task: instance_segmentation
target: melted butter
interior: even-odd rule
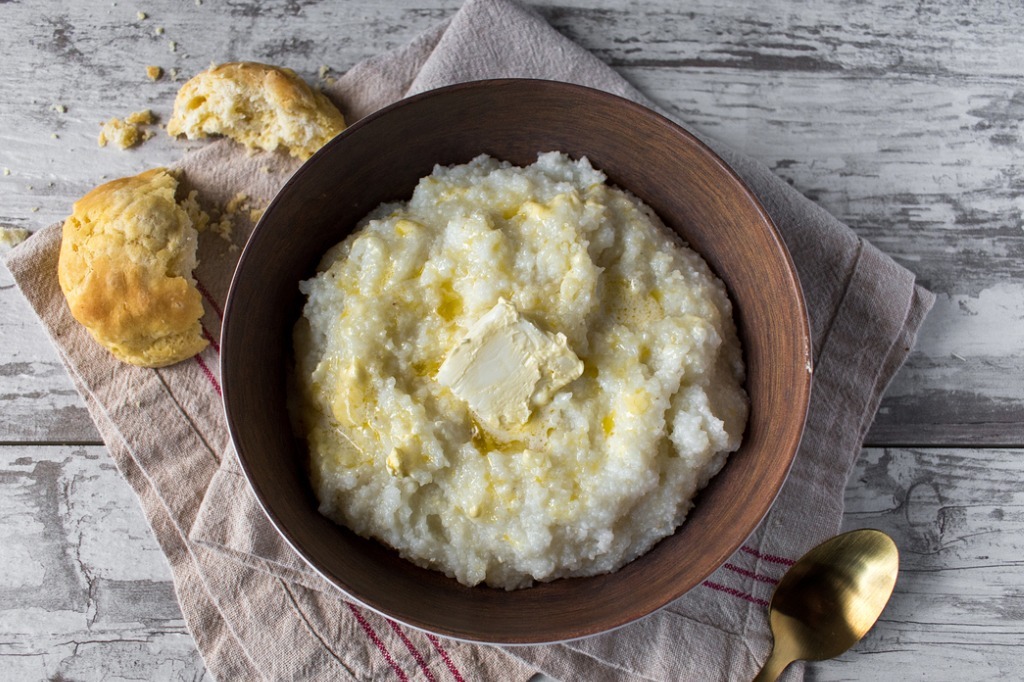
[[[601,423],[604,434],[607,436],[611,435],[614,430],[615,424],[615,419],[614,412],[610,412],[603,418]]]
[[[407,237],[411,235],[418,235],[425,229],[418,223],[408,219],[399,219],[395,225],[395,233],[400,237]]]
[[[642,345],[639,349],[639,354],[638,358],[640,362],[644,364],[648,364],[651,358],[651,351],[650,347],[646,345]]]
[[[464,307],[463,298],[454,290],[450,282],[443,282],[439,289],[441,299],[437,309],[437,314],[447,322],[450,322],[463,313]]]
[[[330,401],[333,417],[342,425],[350,427],[358,426],[365,420],[367,406],[373,395],[367,393],[369,376],[365,368],[355,360],[342,369],[334,370],[338,365],[339,360],[331,359],[331,370],[337,378],[334,390],[327,394]]]
[[[442,359],[434,358],[426,358],[412,363],[413,370],[418,377],[423,378],[434,378],[442,363]]]
[[[567,206],[574,210],[578,210],[582,204],[579,194],[575,191],[555,195],[551,200],[545,203],[532,200],[527,200],[518,206],[505,209],[502,213],[503,218],[509,220],[517,215],[523,218],[543,221],[554,217],[556,211]]]
[[[657,288],[649,292],[639,291],[634,291],[629,282],[625,280],[620,279],[609,282],[608,291],[608,311],[611,317],[618,323],[633,329],[640,329],[665,316],[661,304],[662,294]]]
[[[647,410],[651,404],[651,398],[647,391],[642,389],[638,389],[632,394],[625,398],[626,407],[632,412],[637,414],[641,414]]]
[[[526,448],[526,444],[523,440],[503,438],[493,433],[477,421],[475,417],[470,417],[472,425],[471,432],[471,442],[481,454],[486,455],[492,452],[499,452],[503,454],[515,454],[523,452]]]
[[[551,216],[552,210],[549,206],[532,200],[527,200],[519,208],[518,212],[525,217],[538,220],[542,220]]]

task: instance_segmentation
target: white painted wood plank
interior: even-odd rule
[[[0,266],[0,338],[4,339],[0,347],[0,442],[99,442],[99,437],[83,404],[41,325],[37,322],[30,308],[16,288],[7,269]]]
[[[860,645],[837,661],[814,666],[814,680],[821,680],[890,679],[1020,680],[1019,652],[1024,630],[1024,558],[1020,552],[1024,535],[1024,491],[1021,487],[1021,449],[980,449],[867,449],[858,461],[846,492],[845,528],[876,527],[893,536],[901,551],[901,572],[893,598],[876,627]]]
[[[77,447],[1,446],[0,451],[0,623],[0,658],[4,679],[204,680],[205,669],[177,607],[169,568],[139,509],[137,500],[101,446]]]

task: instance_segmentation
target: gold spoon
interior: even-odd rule
[[[774,638],[774,649],[754,682],[770,682],[776,680],[786,667],[795,660],[823,660],[840,655],[859,641],[875,623],[891,596],[898,572],[899,560],[897,547],[891,538],[881,531],[867,529],[848,532],[828,540],[809,551],[788,570],[775,589],[769,607],[770,624]]]

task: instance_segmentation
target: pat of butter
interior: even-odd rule
[[[504,427],[523,424],[528,421],[533,408],[548,403],[559,389],[579,377],[583,371],[583,363],[568,346],[564,333],[552,334],[541,330],[520,315],[513,305],[501,298],[498,303],[474,323],[463,338],[447,355],[436,376],[437,380],[469,405],[470,409],[489,426]]]

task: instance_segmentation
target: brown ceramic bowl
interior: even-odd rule
[[[770,507],[787,474],[801,438],[810,390],[810,341],[802,293],[786,248],[758,201],[719,158],[679,126],[636,104],[596,90],[548,81],[502,80],[460,84],[409,98],[354,124],[301,167],[271,203],[242,254],[227,302],[221,346],[224,400],[231,436],[253,490],[278,531],[312,567],[351,598],[402,623],[450,637],[493,643],[542,643],[576,638],[606,631],[649,614],[698,585],[742,544]],[[611,575],[558,580],[518,591],[463,586],[439,573],[419,568],[385,547],[359,537],[321,516],[304,471],[305,448],[292,434],[286,407],[286,375],[292,355],[291,332],[303,304],[296,284],[313,274],[323,252],[346,236],[360,219],[381,202],[409,198],[418,179],[430,173],[435,164],[464,163],[483,152],[524,166],[549,149],[586,157],[615,184],[638,195],[711,264],[730,290],[748,369],[747,388],[753,405],[743,444],[701,494],[684,525],[646,554]]]

